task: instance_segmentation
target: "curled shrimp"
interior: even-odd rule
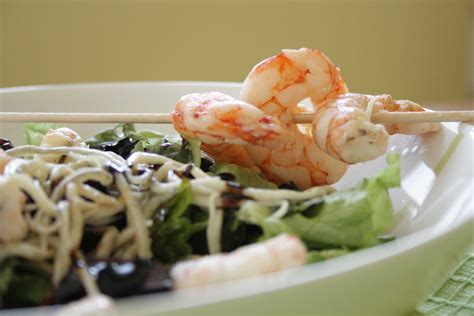
[[[421,105],[409,100],[396,100],[387,94],[381,95],[358,95],[358,99],[364,97],[370,101],[362,103],[365,105],[365,103],[369,104],[372,99],[373,101],[373,113],[384,112],[422,112],[426,110]],[[400,134],[415,135],[439,131],[441,128],[441,123],[435,122],[429,122],[411,123],[408,122],[404,123],[400,123],[384,124],[389,134]]]
[[[425,111],[420,105],[408,100],[395,100],[389,95],[370,95],[354,93],[347,93],[317,104],[315,113],[312,123],[312,132],[314,140],[320,149],[335,158],[348,163],[356,163],[371,160],[385,153],[388,143],[389,134],[420,134],[438,131],[441,127],[441,123],[414,123],[374,124],[370,121],[371,114],[380,112]]]
[[[314,141],[320,149],[334,158],[350,164],[371,160],[376,158],[385,153],[388,143],[389,136],[383,125],[377,124],[373,124],[370,120],[370,115],[365,112],[369,102],[368,98],[363,98],[356,94],[344,94],[318,104],[312,122],[312,133]]]
[[[278,147],[291,140],[291,134],[282,126],[278,120],[266,114],[254,106],[235,99],[230,96],[217,92],[207,92],[205,93],[195,93],[183,96],[178,102],[171,116],[175,128],[183,137],[196,138],[203,142],[202,149],[212,156],[216,160],[239,163],[244,166],[253,166],[250,158],[242,145],[254,144],[272,148]]]
[[[262,109],[265,113],[276,117],[284,123],[292,123],[291,114],[296,111],[297,103],[309,97],[314,104],[347,92],[347,87],[340,74],[339,70],[328,57],[318,50],[303,48],[298,50],[285,49],[281,54],[267,58],[255,66],[251,71],[243,83],[240,95],[241,99]]]
[[[391,112],[425,111],[420,105],[408,100],[395,100],[389,95],[369,95],[354,93],[348,93],[325,101],[315,105],[316,109],[312,124],[312,133],[315,142],[321,150],[335,158],[351,164],[371,160],[385,153],[388,143],[389,134],[420,134],[437,131],[441,128],[441,124],[428,122],[418,123],[373,124],[370,120],[371,113]]]
[[[298,102],[308,98],[315,104],[347,92],[347,88],[337,68],[324,54],[317,50],[303,48],[298,50],[285,50],[280,54],[266,59],[255,66],[244,81],[240,95],[242,100],[256,106],[266,113],[279,119],[293,135],[293,142],[285,144],[282,148],[271,148],[260,146],[250,145],[246,147],[247,151],[255,164],[262,170],[269,179],[277,183],[293,182],[302,189],[312,186],[333,183],[340,179],[347,169],[347,164],[330,156],[324,152],[315,144],[308,128],[296,125],[293,121],[292,114],[298,112]]]

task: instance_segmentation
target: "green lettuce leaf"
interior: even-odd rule
[[[201,141],[197,139],[187,139],[188,143],[188,147],[191,152],[193,162],[197,167],[201,167],[201,159],[202,153],[200,149],[201,143]]]
[[[91,147],[97,147],[104,143],[116,142],[126,137],[129,137],[137,134],[133,124],[119,124],[111,129],[107,129],[101,132],[86,140],[86,143]]]
[[[308,249],[312,250],[331,249],[354,249],[371,246],[384,242],[384,238],[378,238],[382,232],[391,227],[393,212],[390,198],[388,192],[389,188],[399,186],[400,182],[399,157],[391,154],[388,158],[389,166],[377,175],[363,180],[359,185],[352,189],[331,193],[323,197],[302,202],[291,206],[290,210],[287,215],[280,219],[272,217],[269,208],[252,201],[245,202],[237,213],[237,218],[246,223],[257,225],[262,229],[261,241],[285,232],[297,235],[304,241]]]
[[[201,161],[200,141],[194,140],[184,140],[178,135],[165,135],[158,132],[147,130],[136,131],[134,124],[118,124],[113,128],[105,130],[86,140],[86,143],[92,148],[107,151],[112,151],[127,159],[132,152],[147,152],[159,154],[183,163],[193,163],[200,167]]]
[[[326,260],[345,255],[351,252],[350,250],[346,249],[325,249],[327,250],[314,251],[316,250],[310,251],[308,252],[308,256],[306,262],[308,264]]]
[[[200,218],[189,210],[192,208],[192,195],[190,181],[184,178],[178,192],[158,213],[158,217],[151,228],[150,233],[152,241],[152,249],[154,257],[168,263],[176,261],[192,254],[194,250],[189,243],[189,239],[191,235],[203,230],[207,227],[207,218]],[[199,211],[195,213],[202,214]]]
[[[271,217],[271,210],[267,207],[260,204],[251,200],[244,202],[236,214],[236,217],[240,220],[246,223],[260,226],[263,232],[259,239],[260,241],[268,239],[273,237],[281,233],[288,233],[293,234],[293,231],[283,220]]]
[[[388,189],[400,185],[399,157],[395,155],[388,155],[389,166],[377,175],[363,180],[356,188],[332,193],[324,197],[318,204],[317,200],[305,210],[292,214],[282,220],[302,238],[310,249],[330,248],[343,246],[353,248],[366,247],[381,243],[377,236],[391,226],[393,221],[393,211]]]
[[[24,125],[25,144],[39,146],[43,138],[50,129],[56,129],[60,127],[60,126],[56,124],[46,123],[28,123]]]
[[[4,305],[3,304],[3,298],[8,289],[11,280],[13,275],[13,266],[12,262],[8,261],[9,262],[3,262],[0,266],[0,306]]]
[[[50,275],[44,270],[38,267],[35,263],[20,259],[10,259],[0,263],[0,306],[8,307],[29,306],[39,305],[52,291],[52,287]]]
[[[210,168],[210,172],[216,175],[225,174],[231,174],[235,179],[235,181],[244,186],[249,187],[261,188],[270,189],[278,189],[277,185],[265,179],[263,175],[256,171],[249,168],[245,168],[234,164],[222,162],[218,162]]]

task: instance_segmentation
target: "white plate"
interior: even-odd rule
[[[391,137],[389,150],[401,153],[402,188],[391,191],[397,224],[392,231],[397,237],[396,241],[323,262],[279,273],[199,288],[118,300],[118,311],[124,314],[214,314],[270,314],[274,315],[301,314],[371,314],[398,315],[413,311],[417,303],[434,288],[459,261],[472,242],[474,222],[473,152],[474,127],[467,124],[445,124],[441,132],[423,137],[398,135]],[[186,93],[216,90],[238,97],[240,84],[234,83],[190,82],[84,84],[0,89],[0,111],[77,112],[169,112],[179,97]],[[340,188],[352,185],[365,176],[374,174],[385,166],[385,156],[373,161],[353,166],[336,186]],[[23,134],[22,125],[2,123],[0,127],[0,136],[12,139],[15,144],[22,144]],[[85,137],[112,125],[101,124],[70,125]],[[171,126],[148,126],[140,126],[167,132],[173,131]],[[34,309],[38,313],[50,313],[50,308]]]

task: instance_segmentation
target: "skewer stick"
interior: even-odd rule
[[[34,122],[57,123],[132,123],[155,124],[164,124],[171,123],[171,118],[169,113],[51,113],[29,112],[0,112],[0,122]],[[376,113],[371,116],[371,121],[375,123],[396,123],[435,122],[474,122],[474,111],[435,111],[431,112],[390,112]],[[311,123],[313,116],[312,114],[294,114],[295,123]]]

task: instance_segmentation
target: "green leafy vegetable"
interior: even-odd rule
[[[325,249],[327,250],[314,251],[310,251],[308,252],[308,256],[306,262],[308,264],[326,260],[330,259],[350,253],[350,251],[346,249]]]
[[[59,126],[55,124],[45,123],[29,123],[24,125],[24,129],[25,141],[26,144],[31,145],[39,146],[43,138],[47,133],[50,129],[55,129],[59,128]]]
[[[20,259],[10,259],[1,263],[0,268],[0,306],[16,307],[17,306],[31,306],[40,304],[52,290],[52,285],[50,279],[50,275],[39,267],[36,263],[27,261]]]
[[[250,200],[243,203],[243,204],[237,213],[237,218],[242,221],[247,223],[256,225],[260,226],[263,232],[259,240],[265,240],[275,236],[281,233],[293,233],[293,230],[285,223],[280,219],[271,217],[271,210],[267,207]]]
[[[187,139],[188,143],[188,147],[191,152],[193,160],[193,163],[198,167],[202,166],[201,165],[201,152],[200,148],[201,144],[201,141],[197,139]]]
[[[293,205],[287,215],[280,219],[272,217],[270,209],[255,202],[249,201],[244,203],[237,213],[237,217],[242,221],[260,226],[262,230],[261,240],[265,240],[283,232],[292,233],[302,238],[309,250],[343,248],[356,248],[372,246],[384,241],[377,236],[392,225],[392,207],[388,192],[389,188],[398,186],[400,182],[399,169],[399,157],[391,154],[388,158],[389,166],[376,176],[363,180],[358,186],[353,189],[331,193],[323,197],[303,202]]]
[[[85,141],[92,148],[107,151],[112,151],[126,158],[133,152],[147,152],[159,154],[183,163],[188,163],[192,162],[198,166],[200,166],[201,159],[200,142],[196,140],[182,140],[179,135],[174,135],[168,136],[158,132],[146,130],[139,131],[137,132],[133,124],[120,124],[115,127],[101,132]]]
[[[324,197],[320,203],[316,203],[302,212],[295,213],[290,216],[285,217],[283,221],[301,237],[311,249],[318,248],[331,248],[335,246],[343,246],[355,248],[371,246],[380,243],[378,235],[392,225],[393,212],[390,198],[388,193],[388,189],[399,185],[400,181],[399,170],[399,157],[391,154],[388,158],[389,166],[376,176],[363,180],[356,188],[332,193]]]
[[[269,189],[277,189],[278,187],[273,183],[265,179],[262,174],[254,170],[249,168],[245,168],[234,164],[229,163],[225,163],[219,162],[212,166],[210,170],[213,173],[217,175],[224,174],[230,174],[235,177],[235,181],[246,187],[264,188]]]
[[[3,300],[3,298],[8,289],[13,273],[13,264],[9,261],[5,262],[0,265],[0,306],[2,306]]]
[[[136,136],[134,137],[138,139],[135,128],[133,124],[119,124],[113,128],[105,130],[88,139],[86,142],[90,147],[99,147],[102,143],[116,142],[126,137]]]
[[[152,250],[155,257],[165,262],[174,262],[193,253],[193,250],[188,241],[191,235],[205,228],[202,221],[193,223],[191,217],[185,214],[191,206],[192,200],[192,195],[190,181],[184,177],[178,192],[174,198],[168,203],[169,207],[165,206],[163,210],[165,214],[156,214],[165,218],[157,218],[154,223],[150,231],[152,240]],[[207,224],[207,220],[203,221]]]
[[[183,178],[181,185],[172,205],[171,206],[167,215],[166,216],[166,221],[172,221],[177,219],[182,216],[192,202],[192,198],[191,185],[190,181],[186,178]]]

